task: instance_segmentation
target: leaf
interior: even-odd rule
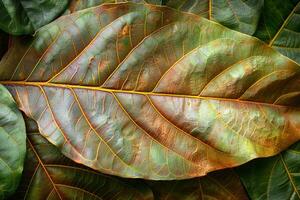
[[[26,150],[25,141],[25,127],[24,123],[23,118],[14,101],[10,94],[4,86],[0,85],[0,199],[4,199],[10,195],[15,191],[18,186],[21,176],[23,169],[23,163],[25,155]]]
[[[246,1],[240,0],[164,0],[166,1],[158,0],[127,0],[127,2],[150,3],[150,4],[163,5],[182,11],[192,13],[221,23],[223,25],[235,30],[251,35],[255,32],[259,19],[261,10],[263,6],[263,0],[250,0]],[[72,12],[80,10],[94,6],[100,5],[104,3],[109,3],[126,2],[126,0],[72,0],[69,7],[70,11]]]
[[[1,29],[8,33],[15,35],[29,34],[33,32],[42,26],[49,23],[59,15],[66,9],[69,0],[20,0],[16,1],[6,0],[0,0],[0,15],[1,19],[0,28]]]
[[[267,42],[271,46],[283,54],[299,63],[300,63],[300,41],[299,37],[300,33],[300,0],[290,0],[284,1],[284,3],[280,0],[265,0],[264,7],[259,25],[255,34],[253,35]]]
[[[210,173],[204,177],[191,179],[187,180],[173,181],[148,181],[148,183],[151,187],[157,200],[200,200],[198,199],[207,200],[213,199],[232,200],[247,200],[248,198],[237,174],[232,170],[223,170],[216,172]]]
[[[274,155],[299,140],[299,110],[300,69],[298,65],[275,51],[255,38],[233,31],[203,18],[164,7],[129,3],[105,5],[88,9],[63,17],[41,29],[30,44],[22,41],[12,47],[6,59],[0,63],[0,82],[6,85],[14,96],[21,110],[38,122],[40,132],[53,144],[60,148],[64,155],[78,162],[105,173],[126,177],[163,180],[191,178],[204,175],[208,172],[242,164],[254,158]]]
[[[27,199],[40,200],[47,199],[80,199],[125,200],[148,200],[153,199],[153,195],[150,189],[145,184],[138,182],[134,183],[129,181],[117,179],[117,178],[104,175],[88,168],[75,163],[62,155],[59,150],[39,134],[35,122],[26,119],[27,125],[27,153],[24,172],[20,186],[12,199]]]
[[[238,172],[252,200],[287,199],[300,199],[300,184],[299,180],[300,166],[300,143],[298,142],[290,148],[276,156],[270,158],[264,159],[258,159],[238,168]]]

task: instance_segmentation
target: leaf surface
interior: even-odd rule
[[[240,0],[164,0],[166,1],[158,0],[94,0],[72,0],[68,9],[72,12],[99,5],[106,3],[134,2],[137,3],[147,3],[159,5],[164,5],[181,11],[195,14],[218,22],[232,29],[252,35],[255,31],[257,26],[260,14],[263,4],[263,0],[250,0],[246,1]]]
[[[153,195],[150,189],[145,184],[138,181],[133,183],[129,181],[117,179],[116,177],[111,177],[100,173],[75,163],[61,154],[59,150],[39,134],[35,122],[26,119],[27,125],[27,152],[24,171],[20,186],[12,199],[26,199],[30,200],[59,199],[82,199],[123,200],[149,200],[153,199]]]
[[[23,164],[26,151],[25,138],[25,127],[23,119],[21,113],[18,109],[15,102],[10,94],[4,86],[0,85],[0,199],[4,199],[11,195],[15,191],[18,186],[21,176],[23,169]]]
[[[40,132],[52,143],[59,147],[66,156],[102,172],[121,176],[163,180],[180,179],[202,176],[211,171],[239,165],[254,158],[274,155],[299,139],[299,109],[300,69],[298,65],[275,51],[255,38],[230,30],[220,25],[197,16],[179,12],[169,8],[149,5],[125,3],[117,5],[113,4],[91,8],[63,17],[40,30],[30,44],[22,41],[11,48],[6,59],[0,63],[0,81],[10,89],[24,113],[38,122]]]
[[[16,1],[6,0],[0,0],[0,16],[1,20],[0,25],[0,29],[1,29],[8,33],[15,35],[30,34],[42,26],[50,22],[54,19],[65,10],[68,4],[68,0],[20,0]]]

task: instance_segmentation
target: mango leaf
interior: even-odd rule
[[[237,170],[252,200],[279,199],[300,199],[300,183],[299,179],[300,169],[300,144],[299,142],[290,148],[282,153],[276,156],[270,158],[264,159],[258,159],[251,162],[241,167]]]
[[[163,180],[191,178],[204,175],[208,172],[242,164],[254,158],[270,156],[278,153],[299,139],[300,119],[299,99],[300,83],[300,67],[255,38],[228,29],[218,24],[192,14],[182,13],[166,7],[129,3],[105,5],[88,9],[65,16],[41,29],[32,41],[21,41],[10,49],[5,60],[0,63],[0,82],[7,86],[15,98],[21,110],[38,122],[40,132],[53,144],[60,148],[63,154],[72,159],[105,173],[128,177]]]
[[[262,7],[263,7],[263,0],[249,0],[245,1],[241,0],[72,0],[68,9],[72,12],[99,5],[106,3],[134,2],[137,3],[147,3],[159,5],[164,5],[178,10],[195,14],[218,22],[225,26],[238,31],[243,32],[250,35],[254,34],[257,27]]]
[[[232,170],[221,170],[223,171],[213,172],[204,177],[187,180],[173,181],[148,181],[148,185],[149,184],[154,194],[156,200],[200,200],[198,199],[207,200],[215,199],[218,200],[247,200],[248,198],[246,193],[241,183],[239,178],[236,173]]]
[[[299,37],[300,33],[300,0],[289,0],[285,1],[277,0],[265,0],[264,7],[257,31],[253,35],[267,42],[271,46],[283,54],[294,60],[300,64],[300,41]]]
[[[25,127],[24,123],[23,118],[14,101],[10,94],[4,86],[0,85],[0,199],[4,199],[10,195],[15,191],[18,186],[21,176],[23,169],[23,164],[26,151],[25,136]]]
[[[136,182],[134,184],[127,181],[104,175],[88,168],[75,163],[62,155],[59,150],[38,133],[36,124],[28,119],[26,119],[27,125],[27,152],[24,172],[20,186],[12,199],[44,200],[45,199],[96,199],[109,200],[113,199],[117,200],[149,200],[153,199],[153,195],[150,189],[143,183]]]
[[[63,12],[66,8],[68,4],[68,0],[20,0],[16,1],[6,0],[0,0],[0,16],[1,20],[0,25],[0,29],[1,29],[8,33],[15,35],[29,34],[33,32],[42,26],[50,22]]]

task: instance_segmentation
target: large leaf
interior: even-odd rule
[[[197,16],[175,11],[169,8],[138,4],[127,3],[118,5],[105,5],[84,10],[64,17],[40,30],[31,43],[21,41],[13,46],[0,64],[0,79],[11,91],[23,111],[38,122],[40,132],[52,143],[59,147],[65,155],[76,161],[106,173],[129,177],[137,177],[151,179],[182,179],[205,175],[209,171],[240,165],[254,158],[274,155],[299,139],[300,113],[299,105],[300,77],[300,67],[255,38],[230,30],[220,25]]]
[[[215,172],[211,173],[204,177],[187,180],[173,181],[148,181],[148,183],[152,189],[156,200],[200,200],[198,199],[207,200],[213,200],[211,199],[220,200],[247,200],[248,198],[237,174],[232,171],[234,170],[222,170],[224,171]]]
[[[280,154],[271,158],[255,160],[237,169],[249,194],[252,200],[269,200],[294,199],[292,200],[300,199],[300,181],[299,177],[300,171],[300,143],[297,143],[287,150]]]
[[[264,7],[258,28],[254,35],[259,38],[267,42],[271,46],[283,54],[300,63],[300,8],[300,0],[289,0],[285,1],[277,0],[265,0]]]
[[[21,176],[23,169],[23,164],[26,150],[25,137],[26,138],[24,121],[20,111],[18,109],[11,95],[4,86],[0,85],[0,199],[4,199],[6,197],[10,195],[15,191],[18,186]]]
[[[143,183],[131,183],[127,181],[120,180],[114,177],[110,177],[99,173],[75,163],[62,155],[58,149],[50,143],[38,133],[36,125],[32,122],[27,120],[27,153],[24,171],[20,186],[12,199],[44,200],[45,199],[61,199],[65,200],[72,199],[82,199],[123,200],[148,200],[153,199],[153,195],[150,189]]]
[[[72,12],[99,5],[106,3],[132,2],[147,3],[159,5],[165,5],[172,8],[182,11],[196,14],[203,17],[216,21],[232,29],[246,33],[252,35],[255,31],[257,27],[260,14],[263,4],[263,0],[246,0],[248,1],[240,0],[72,0],[69,7],[70,11]]]
[[[39,28],[44,25],[48,23],[54,19],[65,10],[68,4],[68,0],[29,0],[31,1],[25,0],[0,0],[0,16],[1,20],[0,24],[0,28],[8,33],[16,35],[27,34],[32,33]]]

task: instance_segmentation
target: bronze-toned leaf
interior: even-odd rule
[[[35,123],[26,118],[27,126],[27,153],[24,171],[20,186],[15,194],[11,199],[25,199],[30,200],[59,199],[63,200],[74,199],[79,199],[124,200],[153,200],[153,195],[150,189],[142,181],[131,182],[128,180],[120,179],[102,174],[88,168],[75,163],[64,156],[60,152],[56,147],[52,145],[43,137],[39,134]]]
[[[52,143],[59,147],[66,156],[102,172],[121,176],[151,179],[183,179],[200,176],[214,170],[240,165],[254,158],[274,155],[299,139],[300,117],[299,101],[300,93],[300,66],[286,58],[255,38],[230,30],[218,24],[192,14],[182,13],[166,7],[128,3],[105,5],[88,9],[65,16],[43,28],[38,32],[30,45],[21,42],[10,50],[10,54],[0,65],[0,82],[8,87],[23,111],[38,122],[40,132]]]
[[[72,12],[100,5],[106,3],[116,3],[125,2],[146,3],[167,6],[178,10],[195,14],[218,22],[225,26],[235,30],[243,32],[250,35],[254,34],[256,30],[259,20],[264,0],[249,0],[245,1],[241,0],[71,0],[69,11]]]

